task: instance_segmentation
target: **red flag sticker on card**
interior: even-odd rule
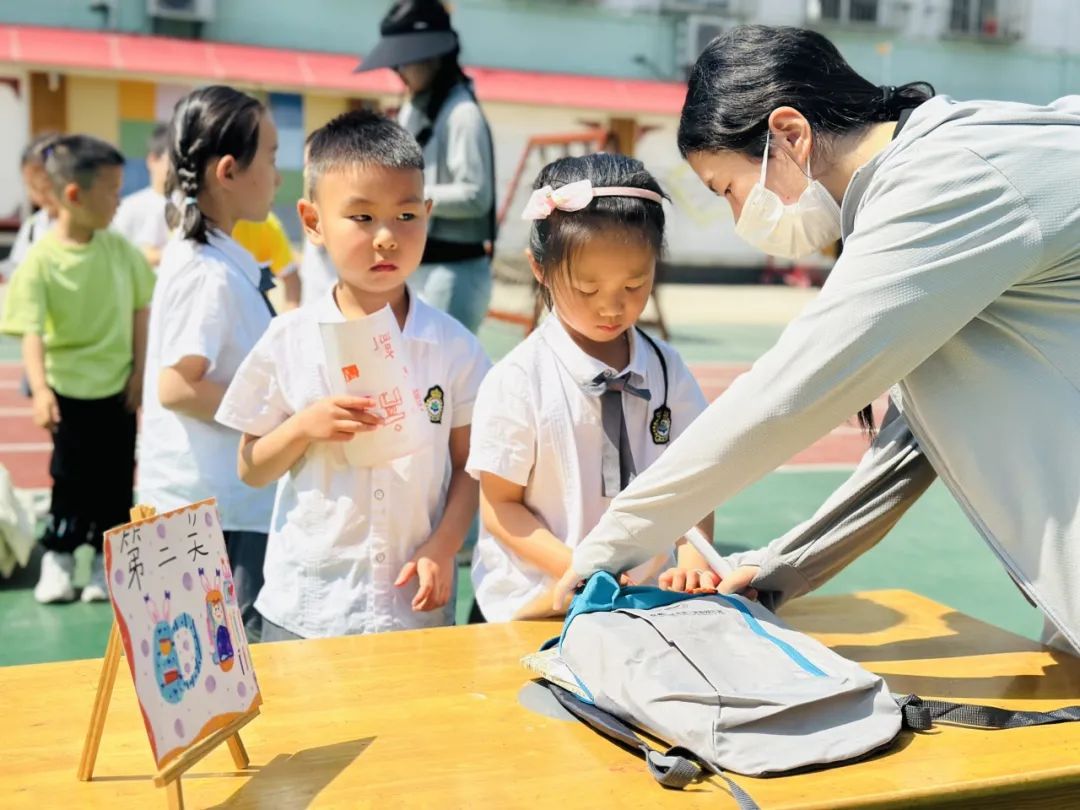
[[[346,383],[359,378],[359,370],[356,364],[349,365],[342,368],[342,373]]]

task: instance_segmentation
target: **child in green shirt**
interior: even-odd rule
[[[149,304],[155,277],[144,256],[122,236],[107,230],[118,205],[123,175],[123,156],[109,144],[89,136],[73,135],[57,139],[46,151],[45,164],[58,205],[58,222],[30,249],[14,276],[5,301],[0,331],[21,337],[23,358],[32,393],[34,422],[53,432],[54,450],[50,467],[53,483],[50,514],[42,544],[46,550],[34,598],[43,603],[72,601],[75,595],[72,583],[73,551],[88,542],[96,551],[91,580],[82,593],[83,602],[108,599],[101,553],[104,531],[127,520],[132,501],[137,407],[140,401]]]

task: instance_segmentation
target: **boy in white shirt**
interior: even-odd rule
[[[239,463],[241,477],[253,487],[279,482],[265,563],[265,583],[255,604],[263,619],[263,641],[332,636],[453,624],[455,560],[478,505],[478,485],[466,474],[473,400],[490,363],[475,338],[455,320],[410,296],[404,282],[418,267],[423,252],[430,204],[424,197],[422,154],[412,137],[394,122],[363,110],[337,117],[311,137],[307,175],[307,197],[297,205],[309,241],[325,246],[340,278],[335,286],[317,301],[276,318],[237,373],[217,414],[218,421],[243,432]],[[428,394],[431,441],[413,455],[371,468],[353,467],[346,462],[342,443],[361,431],[383,429],[372,399],[333,396],[318,325],[363,317],[389,305],[403,331],[410,373]]]
[[[123,235],[140,249],[154,268],[159,264],[162,251],[170,236],[165,214],[166,203],[165,188],[169,166],[168,124],[158,124],[154,129],[148,144],[146,163],[150,182],[148,186],[125,197],[122,201],[112,224],[112,228]]]

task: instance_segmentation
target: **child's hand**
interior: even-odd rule
[[[138,374],[132,374],[129,379],[125,387],[125,406],[129,413],[136,413],[141,405],[143,385],[142,375]]]
[[[357,433],[372,431],[383,424],[383,419],[371,411],[376,405],[374,400],[366,397],[344,396],[334,396],[318,400],[299,414],[299,425],[304,436],[313,441],[332,441],[343,442],[351,440]]]
[[[59,406],[54,393],[47,388],[33,395],[32,406],[32,417],[35,425],[53,432],[61,421]]]
[[[696,594],[713,593],[730,594],[737,593],[749,599],[756,600],[758,596],[757,589],[749,587],[759,569],[757,566],[742,566],[723,578],[712,570],[689,570],[673,568],[663,573],[659,578],[660,589]]]
[[[418,590],[412,602],[412,609],[417,612],[425,612],[440,608],[447,604],[450,598],[455,562],[454,555],[428,548],[428,544],[424,544],[416,553],[411,560],[404,565],[394,583],[395,587],[402,587],[415,577],[419,582]]]
[[[695,593],[716,592],[721,580],[721,576],[711,570],[699,569],[688,570],[676,567],[667,570],[659,576],[658,583],[661,589],[689,593]]]

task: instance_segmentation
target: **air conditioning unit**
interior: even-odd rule
[[[193,22],[208,22],[213,20],[215,13],[215,6],[216,0],[147,0],[147,11],[149,16],[159,19],[175,20]]]

